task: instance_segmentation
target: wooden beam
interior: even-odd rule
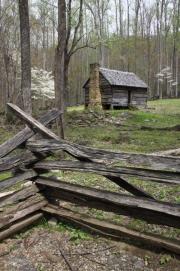
[[[23,167],[34,162],[38,161],[38,160],[37,156],[28,151],[27,151],[20,155],[8,156],[0,159],[0,172],[6,171],[10,170],[14,168],[21,167],[21,166]]]
[[[9,103],[7,105],[10,110],[22,120],[32,129],[39,132],[44,135],[50,138],[52,138],[58,140],[59,140],[59,137],[51,131],[45,127],[45,126],[30,115],[26,113],[17,106],[13,104]]]
[[[8,205],[16,203],[20,201],[22,201],[34,195],[40,191],[40,190],[37,186],[33,184],[33,185],[29,186],[31,187],[24,188],[11,194],[6,196],[5,199],[3,196],[3,199],[0,199],[0,207],[4,207]]]
[[[29,170],[27,171],[10,178],[5,179],[1,181],[0,182],[0,191],[4,191],[2,190],[9,188],[14,185],[20,182],[24,182],[25,181],[33,178],[37,176],[37,173],[33,170]]]
[[[1,145],[0,146],[0,158],[4,157],[22,144],[27,140],[32,137],[35,133],[35,131],[34,131],[28,127],[27,127],[21,131],[13,137],[5,142]],[[56,109],[53,109],[47,113],[39,119],[39,122],[43,123],[45,126],[47,125],[58,117],[61,113],[61,112]]]
[[[108,192],[103,190],[99,190],[85,187],[60,181],[56,181],[51,178],[47,178],[38,178],[36,181],[39,187],[44,189],[43,194],[49,199],[53,198],[53,199],[57,198],[63,200],[92,208],[100,209],[106,211],[112,212],[123,215],[133,217],[138,219],[142,219],[150,223],[170,226],[175,227],[180,227],[180,205],[152,200],[145,198],[141,198],[118,193]]]
[[[94,163],[90,163],[71,161],[52,161],[54,162],[48,161],[44,161],[46,162],[39,162],[34,165],[34,167],[37,171],[40,170],[51,170],[55,169],[72,171],[87,172],[95,173],[103,176],[115,183],[129,192],[137,196],[151,198],[149,199],[154,199],[153,197],[142,189],[135,186],[135,185],[128,183],[121,175],[121,169],[109,168],[103,165],[104,164]]]
[[[81,157],[88,158],[94,162],[109,163],[120,162],[122,161],[132,165],[147,167],[156,170],[167,170],[171,171],[180,172],[180,158],[174,157],[166,157],[154,155],[144,154],[131,153],[121,152],[116,152],[98,149],[88,147],[70,143],[61,143],[56,140],[50,139],[42,139],[40,140],[34,140],[27,142],[26,146],[32,151],[39,152],[43,152],[48,151],[55,152],[59,150],[63,150],[69,153],[75,157]]]
[[[17,204],[12,207],[6,208],[5,211],[0,213],[0,230],[6,228],[13,223],[35,212],[40,210],[40,209],[46,205],[47,205],[47,201],[45,200],[43,196],[37,194],[37,195],[30,197],[23,201],[23,204],[22,202]]]
[[[121,178],[122,174],[127,176],[129,175],[137,177],[137,178],[143,176],[147,178],[155,180],[155,179],[159,180],[160,179],[169,181],[170,180],[177,184],[180,184],[180,173],[163,171],[161,170],[154,170],[141,168],[125,167],[108,167],[100,163],[89,163],[77,161],[64,160],[62,161],[47,161],[37,162],[34,166],[35,169],[62,170],[74,171],[83,172],[90,172],[109,177],[110,176],[117,177]],[[119,185],[121,181],[122,180],[119,180]]]
[[[59,137],[52,132],[39,122],[36,120],[34,118],[23,111],[18,107],[17,106],[10,103],[8,105],[11,110],[21,119],[32,128],[33,128],[40,132],[41,134],[53,139],[57,140],[61,143],[67,143],[65,140],[59,139]],[[128,191],[136,195],[144,197],[153,198],[153,197],[141,189],[127,182],[126,180],[121,178],[122,181],[118,184]],[[80,154],[78,157],[75,157],[79,160],[86,161],[90,161],[91,163],[91,160],[84,157],[82,153],[82,157]],[[73,144],[69,144],[72,146],[73,148]],[[111,179],[111,177],[107,177],[110,179]]]
[[[159,248],[164,249],[172,253],[180,254],[180,245],[173,240],[150,234],[148,234],[129,229],[128,228],[104,221],[99,220],[88,216],[82,215],[76,212],[51,205],[48,205],[44,207],[43,206],[42,211],[58,218],[59,220],[72,223],[81,228],[88,230],[92,233],[96,233],[104,236],[109,237],[123,241],[129,239],[132,244],[132,239],[136,243],[140,243],[148,247],[155,247]]]
[[[38,212],[38,213],[32,215],[31,213],[31,216],[26,218],[21,221],[16,222],[18,223],[13,224],[7,229],[1,232],[0,233],[0,241],[1,241],[12,235],[17,233],[28,226],[31,225],[36,222],[41,218],[43,217],[43,213],[42,212]]]

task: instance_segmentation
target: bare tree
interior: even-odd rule
[[[76,24],[73,30],[73,23],[72,4],[72,0],[69,0],[67,10],[67,30],[65,42],[64,59],[64,77],[65,89],[64,87],[66,102],[67,100],[69,90],[68,81],[68,73],[70,60],[73,54],[79,50],[88,46],[87,44],[80,44],[81,41],[83,37],[83,33],[80,32],[81,26],[83,22],[83,0],[80,0],[79,8],[79,12]]]
[[[56,107],[64,113],[64,90],[65,86],[64,77],[64,68],[65,66],[64,55],[66,43],[66,5],[65,0],[58,0],[58,42],[55,53],[55,99]],[[58,133],[61,138],[64,138],[64,114],[62,114],[58,121]]]
[[[139,16],[140,6],[141,0],[136,0],[135,3],[135,20],[134,35],[135,40],[134,45],[134,52],[135,50],[134,54],[135,58],[134,67],[135,74],[136,73],[137,65],[137,43],[138,27],[138,22]]]
[[[122,38],[123,35],[123,9],[122,0],[119,0],[119,33]]]
[[[85,2],[86,6],[91,13],[93,17],[94,23],[94,28],[99,45],[99,61],[101,65],[101,66],[105,66],[105,53],[106,53],[104,41],[105,35],[105,21],[107,16],[107,12],[109,7],[109,2],[106,0],[91,0],[93,1],[89,3],[88,1]]]
[[[21,88],[23,96],[23,98],[24,110],[30,114],[32,113],[32,109],[31,90],[31,66],[30,45],[30,34],[29,17],[29,13],[28,0],[19,0],[19,7],[20,27],[21,47]]]
[[[130,4],[129,0],[127,0],[127,48],[128,46],[127,51],[127,69],[129,72],[129,44],[130,30],[130,13],[129,8],[130,10]]]
[[[178,57],[177,52],[178,36],[180,24],[180,0],[174,0],[173,5],[173,45],[172,60],[173,74],[173,78],[175,78],[176,82],[174,83],[175,89],[175,96],[178,97]]]
[[[118,35],[119,34],[119,30],[118,19],[118,5],[117,0],[114,0],[115,8],[115,14],[116,28],[116,34]]]

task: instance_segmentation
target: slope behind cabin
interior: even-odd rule
[[[133,73],[129,72],[125,72],[117,70],[113,70],[99,67],[99,64],[94,63],[90,65],[90,78],[86,82],[83,87],[85,92],[85,107],[87,107],[91,104],[98,102],[99,101],[102,105],[103,109],[118,108],[124,107],[124,108],[132,106],[135,107],[145,107],[147,103],[148,91],[148,87],[145,82],[142,81],[138,76]],[[91,100],[92,97],[96,97],[96,102]],[[100,95],[97,94],[99,91]],[[91,94],[94,93],[94,95]],[[98,96],[98,101],[97,100]]]

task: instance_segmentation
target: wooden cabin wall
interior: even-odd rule
[[[147,102],[147,89],[140,89],[132,87],[115,86],[111,86],[105,78],[100,74],[100,86],[101,94],[102,106],[106,109],[110,108],[110,106],[129,107],[127,106],[142,107],[146,106]],[[87,107],[89,103],[89,81],[85,86],[84,91],[85,89],[85,106]]]
[[[101,95],[102,105],[106,106],[107,105],[111,105],[112,101],[112,90],[111,86],[107,80],[101,75],[103,74],[100,74],[100,85]]]
[[[112,101],[112,105],[115,106],[119,106],[126,107],[131,106],[138,107],[142,107],[146,106],[147,102],[147,89],[138,89],[133,87],[113,86],[112,89],[112,97],[113,95]]]
[[[131,93],[131,100],[130,105],[133,106],[138,107],[142,107],[146,106],[147,102],[147,89],[135,89],[137,90],[132,90]]]
[[[112,96],[112,104],[113,106],[117,106],[128,107],[128,103],[129,101],[128,97],[129,93],[128,94],[128,89],[124,89],[122,88],[121,90],[121,87],[113,87]]]

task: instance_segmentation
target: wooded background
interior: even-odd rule
[[[180,20],[180,0],[153,0],[149,1],[143,0],[70,0],[66,2],[66,19],[67,23],[65,55],[65,95],[67,104],[71,105],[82,104],[84,100],[82,85],[89,75],[89,64],[93,62],[98,62],[104,67],[134,72],[142,78],[149,86],[149,98],[177,97],[180,96],[180,92],[178,84],[179,79],[180,53],[180,36],[179,32]],[[18,103],[21,99],[20,82],[20,27],[19,18],[18,1],[10,0],[0,0],[0,111],[4,112],[6,102]],[[29,5],[30,28],[31,44],[31,61],[32,67],[54,72],[54,61],[55,49],[57,45],[58,11],[58,1],[54,0],[30,0]]]

